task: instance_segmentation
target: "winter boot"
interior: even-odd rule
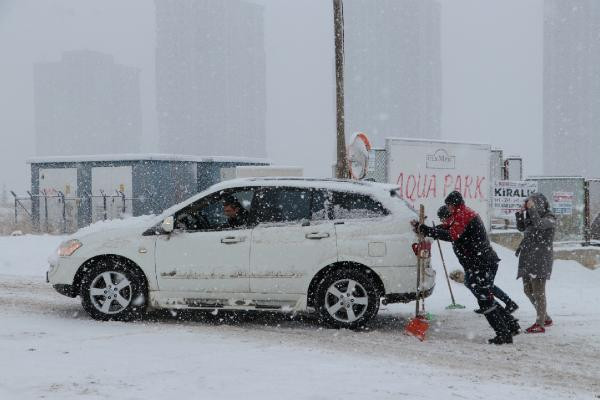
[[[512,344],[513,340],[511,335],[497,335],[497,336],[493,338],[488,340],[488,343],[491,344],[499,345],[506,344]]]
[[[489,341],[490,344],[499,344],[512,343],[512,335],[511,328],[507,322],[512,318],[499,304],[495,304],[483,313],[491,327],[493,328],[497,336]],[[518,327],[518,323],[516,323]]]
[[[507,303],[506,302],[505,309],[506,311],[511,314],[515,312],[519,307],[515,302],[511,301]]]
[[[504,317],[504,321],[512,336],[515,336],[521,333],[521,328],[518,322],[518,319],[515,318],[510,314],[504,310],[503,317]]]
[[[498,305],[498,310],[503,320],[505,325],[509,331],[512,336],[515,336],[521,333],[521,328],[519,324],[517,319],[512,316],[507,309],[508,307],[508,303],[506,308],[503,308]]]
[[[478,309],[472,310],[476,313],[479,314],[483,314],[484,310],[480,308]]]

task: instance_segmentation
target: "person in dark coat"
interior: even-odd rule
[[[505,344],[513,342],[512,336],[520,331],[519,323],[501,305],[495,301],[493,293],[494,280],[500,260],[491,245],[482,220],[477,213],[465,205],[462,195],[457,191],[453,191],[446,197],[445,202],[451,214],[446,227],[429,227],[416,221],[411,222],[415,231],[433,238],[452,242],[454,251],[464,269],[471,277],[471,291],[475,296],[484,316],[497,335],[488,341],[491,344]]]
[[[232,228],[242,228],[248,225],[249,221],[249,213],[234,196],[227,196],[224,200],[224,204],[223,209],[224,213],[227,218],[227,227]]]
[[[527,200],[521,211],[516,213],[517,230],[524,232],[524,236],[516,252],[519,259],[517,279],[522,278],[525,293],[535,307],[537,316],[536,321],[532,326],[526,329],[526,333],[545,333],[545,327],[552,325],[553,321],[547,313],[547,307],[545,291],[546,281],[550,279],[553,263],[553,247],[556,219],[550,210],[546,197],[540,193],[534,193]]]
[[[494,284],[492,291],[495,298],[505,303],[505,310],[511,314],[519,308],[517,304],[511,299],[507,293]],[[438,217],[442,223],[439,227],[447,229],[449,227],[451,214],[447,206],[443,205],[438,210]],[[473,278],[469,272],[469,268],[462,267],[465,271],[464,280],[464,284],[470,291],[474,286]],[[480,308],[474,312],[481,314],[484,310]],[[453,243],[453,249],[456,254],[456,249]]]

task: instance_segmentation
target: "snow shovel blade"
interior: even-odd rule
[[[417,316],[410,321],[405,328],[405,333],[409,335],[414,336],[420,340],[420,341],[424,341],[425,337],[425,334],[429,328],[429,324],[424,316]]]
[[[449,305],[445,308],[449,310],[461,309],[463,309],[467,308],[463,305],[454,303],[454,304]]]

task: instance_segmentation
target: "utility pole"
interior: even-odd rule
[[[337,151],[336,178],[348,178],[348,173],[346,152],[345,133],[344,102],[344,31],[343,8],[343,4],[342,0],[333,0],[334,20],[335,52],[336,93],[336,101]]]

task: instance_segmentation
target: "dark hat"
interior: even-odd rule
[[[446,205],[442,206],[438,209],[437,215],[440,220],[444,220],[448,219],[451,215],[450,211]]]
[[[458,206],[464,204],[464,200],[460,192],[458,191],[453,191],[446,197],[445,201],[444,201],[446,205]]]

